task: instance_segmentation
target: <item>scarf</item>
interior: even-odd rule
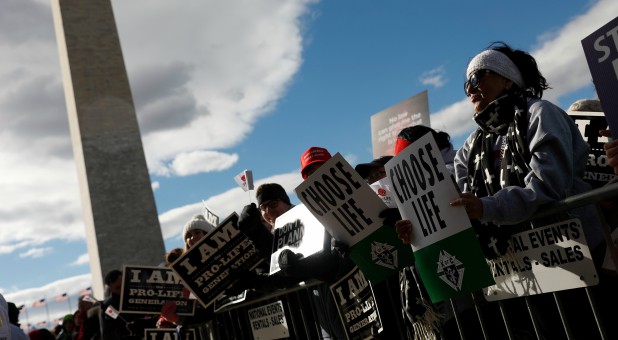
[[[493,195],[498,191],[508,186],[516,186],[525,187],[525,177],[531,170],[529,163],[531,158],[529,149],[525,140],[527,132],[527,103],[525,97],[519,93],[509,93],[493,101],[484,109],[474,115],[474,119],[479,126],[468,154],[468,182],[471,192],[478,197],[484,197]],[[513,226],[503,227],[490,223],[483,224],[477,220],[473,220],[472,224],[487,259],[495,259],[505,254],[509,247],[510,236],[514,230]],[[496,140],[502,136],[502,145],[498,159],[500,166],[496,167],[492,156],[494,152],[493,148]]]

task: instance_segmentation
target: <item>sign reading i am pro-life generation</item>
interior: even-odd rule
[[[222,223],[206,235],[196,244],[170,265],[174,271],[183,281],[185,285],[203,306],[207,307],[232,284],[238,280],[241,274],[256,267],[262,260],[261,256],[256,248],[249,238],[237,228],[238,216],[235,212],[228,217]]]
[[[515,257],[503,257],[498,261],[492,262],[492,270],[496,284],[483,289],[486,299],[490,301],[545,293],[569,289],[580,288],[598,284],[599,280],[584,234],[582,225],[579,219],[574,218],[566,221],[528,230],[512,235],[510,241]]]
[[[178,339],[186,340],[197,340],[195,329],[187,329],[183,328],[181,332],[181,337],[179,337],[178,330],[175,328],[168,329],[164,328],[145,328],[144,331],[144,340],[180,340]]]
[[[370,339],[382,332],[383,328],[382,323],[371,285],[357,266],[330,287],[332,293],[345,329],[347,339],[352,340],[357,340]]]
[[[385,167],[388,176],[391,180],[397,205],[403,219],[410,220],[413,226],[412,246],[417,267],[431,299],[434,303],[477,290],[484,287],[495,284],[464,207],[451,207],[448,203],[460,196],[445,164],[440,151],[432,135],[428,133],[413,143],[388,162]]]
[[[160,314],[162,306],[168,301],[175,301],[178,315],[193,315],[195,310],[195,300],[184,299],[182,291],[184,287],[180,279],[170,268],[164,267],[125,265],[123,272],[123,279],[120,303],[120,312],[127,313],[152,314]]]
[[[411,264],[413,259],[410,247],[402,243],[397,237],[394,226],[383,226],[383,219],[379,217],[380,213],[387,208],[381,199],[343,157],[338,153],[325,163],[295,189],[296,194],[308,209],[322,224],[335,239],[347,245],[350,249],[350,257],[373,284],[395,273],[400,269]]]

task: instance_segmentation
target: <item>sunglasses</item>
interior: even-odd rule
[[[468,87],[470,87],[470,91],[471,90],[477,89],[480,84],[481,79],[484,75],[490,73],[494,73],[491,71],[486,69],[482,69],[475,72],[470,76],[468,80],[464,82],[464,91],[466,94],[466,96],[470,96],[469,92],[468,91]]]

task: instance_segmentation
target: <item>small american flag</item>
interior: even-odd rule
[[[32,306],[34,308],[42,307],[45,306],[45,298],[41,299],[33,303]]]
[[[55,299],[56,302],[60,302],[68,300],[68,298],[69,298],[67,293],[63,293],[63,294],[56,296]]]

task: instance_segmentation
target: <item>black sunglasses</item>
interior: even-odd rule
[[[464,82],[464,91],[468,97],[470,95],[468,91],[468,86],[469,86],[471,90],[477,89],[480,84],[480,83],[482,76],[488,73],[492,73],[492,71],[486,69],[482,69],[475,72],[470,76],[468,80]]]

